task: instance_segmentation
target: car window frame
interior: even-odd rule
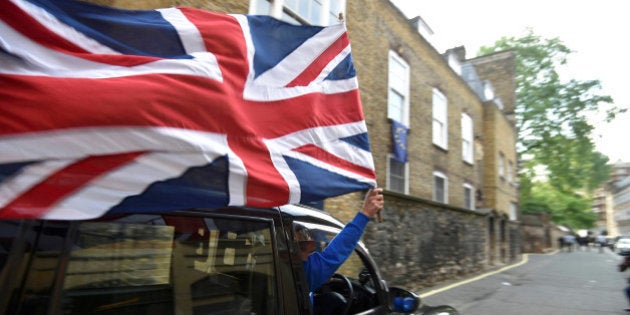
[[[362,311],[361,314],[379,314],[383,312],[387,312],[388,306],[388,287],[386,282],[381,275],[376,263],[371,256],[367,248],[363,242],[359,241],[353,252],[358,255],[359,258],[362,262],[364,267],[368,268],[372,282],[377,293],[378,302],[376,307]],[[296,217],[293,223],[301,224],[309,228],[315,228],[320,229],[325,232],[339,234],[343,227],[333,225],[326,221],[313,220],[309,220],[305,217]],[[299,244],[293,236],[292,241],[299,251]],[[305,278],[305,271],[302,263],[300,269]],[[357,275],[353,275],[351,278],[358,280]],[[310,306],[310,297],[308,300]]]

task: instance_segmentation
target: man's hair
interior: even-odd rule
[[[313,240],[309,229],[303,225],[298,223],[294,223],[294,231],[296,235],[296,239],[299,241],[311,241]]]

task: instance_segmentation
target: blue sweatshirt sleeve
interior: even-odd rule
[[[322,252],[316,252],[310,255],[304,263],[304,267],[310,291],[314,291],[327,281],[345,261],[353,251],[361,237],[366,226],[370,219],[360,211],[352,221],[347,224],[341,231],[326,247]]]

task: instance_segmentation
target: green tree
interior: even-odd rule
[[[550,214],[552,219],[555,223],[567,226],[573,229],[590,229],[597,218],[595,213],[591,211],[592,207],[590,199],[581,194],[560,191],[554,187],[548,182],[536,182],[531,188],[527,200],[521,203],[521,208],[524,213],[537,213],[544,212]]]
[[[557,38],[546,39],[534,34],[532,30],[528,30],[527,34],[521,38],[503,37],[492,46],[480,48],[479,56],[505,50],[514,51],[516,62],[516,99],[515,114],[518,131],[518,145],[517,149],[521,163],[520,177],[521,187],[521,208],[524,213],[544,211],[550,213],[555,222],[568,225],[574,228],[586,228],[594,222],[590,202],[593,191],[610,177],[610,168],[607,164],[608,158],[595,150],[591,135],[594,128],[589,121],[588,115],[593,114],[604,108],[608,108],[606,112],[607,120],[612,120],[620,110],[612,105],[613,101],[610,96],[600,94],[600,84],[599,80],[580,81],[574,80],[562,81],[558,70],[567,64],[567,57],[573,52]],[[545,171],[546,180],[542,181],[538,180],[541,169]]]

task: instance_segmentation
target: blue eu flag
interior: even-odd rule
[[[402,163],[406,163],[408,159],[407,158],[407,144],[408,128],[398,121],[392,120],[392,132],[394,148],[393,152],[395,160]]]

